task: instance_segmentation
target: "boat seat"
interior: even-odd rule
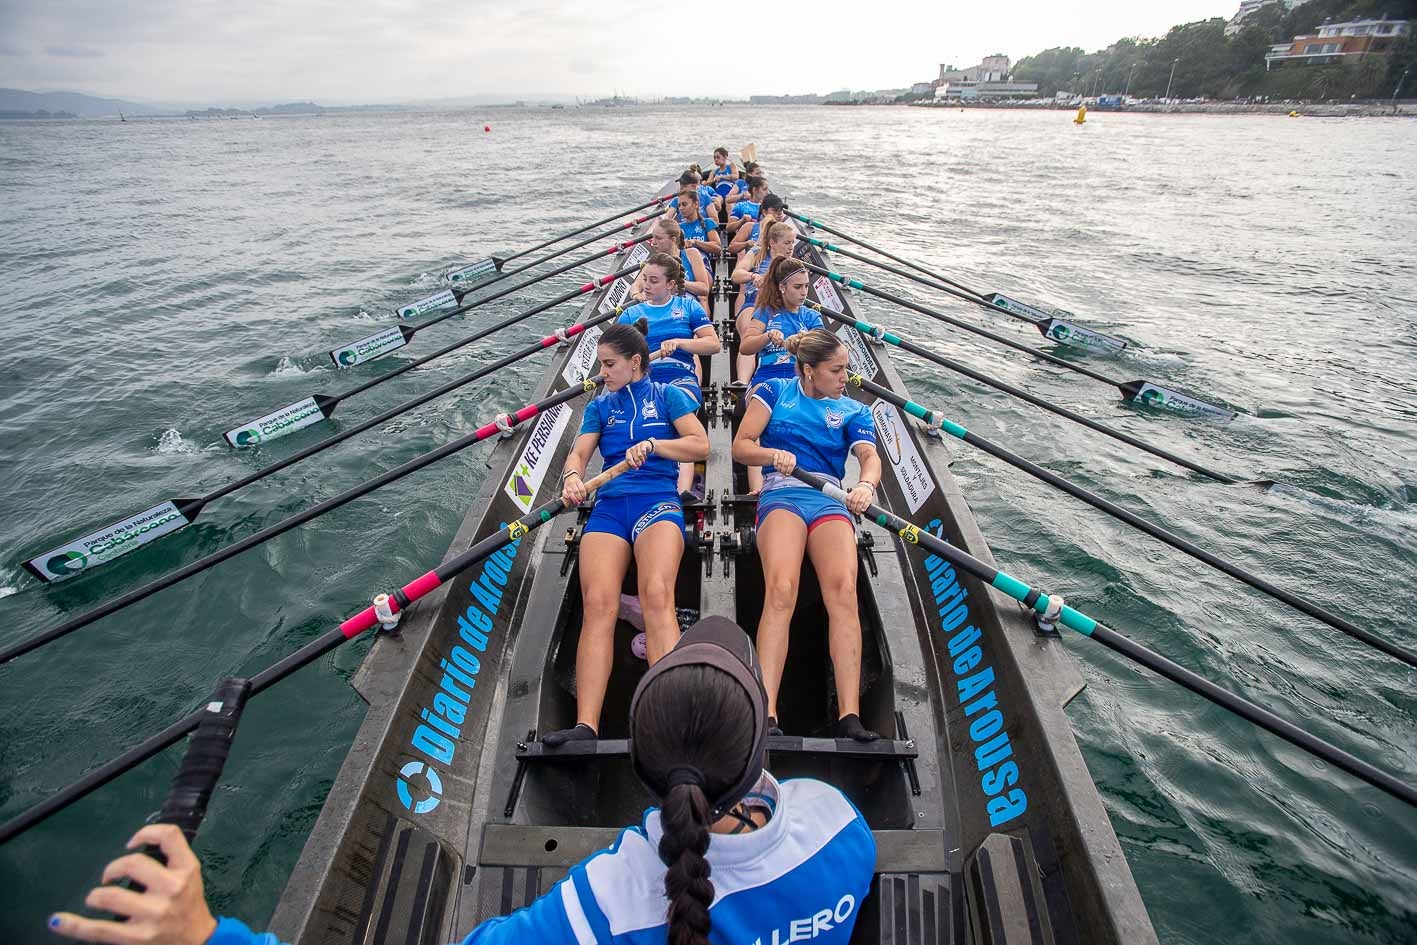
[[[829,756],[837,758],[854,758],[872,761],[908,761],[918,758],[919,752],[913,740],[894,740],[882,738],[868,743],[844,738],[817,738],[793,736],[769,736],[766,743],[769,754],[791,754]],[[568,742],[554,749],[538,741],[519,742],[516,747],[517,762],[522,763],[563,763],[629,758],[629,741],[624,739],[598,739]]]

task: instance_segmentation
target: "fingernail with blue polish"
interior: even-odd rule
[[[60,917],[57,915],[51,915],[48,920],[48,925],[50,929],[57,929],[60,924]]]

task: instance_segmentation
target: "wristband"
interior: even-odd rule
[[[657,452],[657,445],[654,437],[650,437],[647,441],[649,444],[649,449],[651,453]]]
[[[564,483],[569,477],[573,476],[581,477],[581,473],[579,471],[572,469],[564,471],[560,481]]]

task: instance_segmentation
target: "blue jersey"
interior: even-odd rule
[[[755,221],[759,218],[760,212],[760,204],[749,200],[743,200],[734,204],[731,211],[730,216],[734,218],[739,218],[744,217]]]
[[[672,338],[685,339],[693,338],[698,330],[711,325],[708,315],[700,302],[690,294],[682,294],[671,297],[665,304],[656,306],[645,302],[622,314],[616,321],[625,324],[634,324],[643,316],[648,322],[647,342],[651,353],[656,352],[665,341]],[[684,351],[675,351],[670,356],[651,362],[650,377],[668,382],[687,373],[692,376],[694,372],[694,355]]]
[[[701,188],[698,195],[701,217],[707,218],[713,200],[716,194],[710,190],[707,196]],[[674,209],[677,216],[679,198],[675,197],[668,205]]]
[[[754,306],[759,290],[751,278],[743,284],[743,308]],[[770,267],[772,260],[770,251],[754,266],[751,272],[757,275],[765,275]]]
[[[686,241],[693,240],[706,241],[708,232],[718,229],[718,224],[701,216],[698,220],[691,222],[684,221],[678,214],[676,208],[676,218]]]
[[[642,378],[617,391],[602,393],[587,404],[579,433],[599,433],[599,449],[606,468],[620,462],[631,445],[653,437],[661,440],[678,438],[673,422],[684,415],[696,412],[698,405],[688,394],[673,385]],[[651,492],[674,491],[678,474],[678,463],[652,453],[639,469],[630,470],[602,487],[596,495],[603,498]]]
[[[804,306],[795,311],[773,308],[755,309],[751,317],[765,326],[764,331],[778,330],[783,334],[784,340],[799,332],[824,327],[821,317],[816,311]],[[793,378],[796,371],[796,359],[783,344],[771,342],[758,353],[758,368],[753,377],[754,382],[775,378]]]
[[[852,448],[859,443],[875,446],[874,420],[866,406],[845,396],[830,398],[811,398],[803,391],[800,380],[778,378],[765,381],[751,389],[751,396],[769,408],[771,417],[759,439],[759,444],[766,448],[788,450],[796,456],[798,466],[804,470],[832,477],[839,483],[844,475],[846,459]],[[783,485],[804,486],[799,480],[785,477]]]
[[[875,840],[863,817],[837,788],[813,779],[793,779],[780,784],[765,773],[746,801],[773,811],[770,820],[758,830],[740,834],[711,834],[705,857],[710,864],[714,897],[710,909],[710,945],[809,941],[814,945],[847,945],[863,902],[869,892],[876,859]],[[664,898],[664,866],[657,853],[663,833],[659,809],[649,809],[640,825],[623,830],[613,846],[584,860],[530,906],[480,924],[459,945],[596,945],[647,945],[666,941],[668,901]],[[237,920],[222,918],[207,945],[279,945],[273,935],[254,933]]]
[[[734,169],[731,161],[727,161],[721,170],[715,166],[708,174],[714,178],[715,184],[721,181],[731,183],[730,177],[733,173]]]

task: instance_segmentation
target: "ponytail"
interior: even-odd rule
[[[784,308],[784,300],[780,286],[785,280],[806,268],[801,262],[791,257],[786,256],[774,258],[767,272],[758,295],[757,306],[759,310],[770,308],[779,309]]]
[[[682,229],[678,223],[674,220],[666,217],[661,217],[654,225],[660,232],[670,236],[679,250],[683,250],[685,246],[685,241]]]
[[[665,875],[665,896],[668,901],[668,945],[707,945],[711,923],[709,909],[715,894],[710,878],[712,869],[705,857],[709,844],[709,803],[701,787],[691,783],[681,783],[670,787],[661,809],[662,837],[657,851],[667,867]]]
[[[649,327],[647,318],[642,317],[632,324],[617,323],[604,330],[597,345],[608,347],[624,358],[631,359],[637,355],[640,359],[640,374],[647,374],[649,367],[650,354],[647,341]]]
[[[796,359],[796,370],[799,375],[804,375],[803,365],[815,367],[838,353],[844,345],[837,335],[823,328],[816,328],[803,333],[796,334],[786,340],[785,346],[790,354]]]
[[[681,294],[685,292],[685,275],[681,260],[664,253],[654,253],[646,263],[645,266],[659,266],[665,275],[676,287],[675,294]],[[679,246],[683,246],[681,233]]]

